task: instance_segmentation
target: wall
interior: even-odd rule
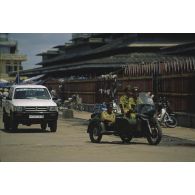
[[[158,96],[166,96],[171,103],[172,109],[177,112],[195,113],[195,73],[190,73],[186,74],[170,75],[159,76],[156,82],[153,77],[149,76],[135,77],[127,77],[119,78],[117,82],[121,84],[118,88],[118,97],[120,97],[123,93],[125,86],[129,85],[134,86],[139,86],[140,90],[145,92],[152,91],[156,87]],[[83,103],[89,104],[93,104],[104,101],[109,101],[109,98],[101,96],[101,95],[97,90],[101,87],[105,87],[106,83],[105,81],[102,86],[99,80],[96,79],[92,80],[80,80],[74,81],[76,80],[68,81],[64,82],[63,88],[60,92],[59,87],[60,83],[54,80],[46,82],[46,85],[56,89],[57,92],[66,99],[74,94],[79,94],[80,97],[82,97]]]

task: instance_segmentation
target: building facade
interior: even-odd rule
[[[185,121],[189,121],[188,127],[195,127],[195,89],[194,85],[195,79],[195,34],[83,34],[79,34],[72,37],[72,44],[56,46],[58,51],[54,53],[49,52],[42,54],[43,60],[38,64],[43,66],[32,70],[21,71],[21,74],[27,76],[34,76],[40,74],[45,74],[46,81],[45,85],[58,89],[59,85],[63,84],[59,92],[65,99],[76,93],[81,97],[86,105],[92,106],[96,103],[109,100],[108,95],[100,92],[110,91],[112,84],[112,79],[100,78],[101,75],[105,75],[111,73],[117,74],[117,78],[120,85],[118,88],[118,98],[124,93],[123,89],[128,85],[139,86],[141,91],[151,91],[157,96],[166,96],[171,102],[172,107],[174,111],[184,118],[187,117]],[[59,79],[65,81],[62,83],[58,82]]]
[[[3,79],[10,81],[8,80],[13,80],[13,76],[12,79],[9,75],[10,73],[15,71],[15,72],[23,70],[22,66],[22,62],[27,60],[26,55],[20,54],[18,53],[17,42],[9,39],[9,37],[8,33],[0,33],[0,78]]]

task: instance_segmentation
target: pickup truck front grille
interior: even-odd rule
[[[40,112],[48,111],[48,107],[25,107],[25,111],[29,112],[34,111],[42,111]]]

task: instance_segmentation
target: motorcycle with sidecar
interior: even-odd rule
[[[87,132],[92,143],[100,143],[103,135],[112,135],[119,136],[123,142],[124,143],[130,143],[133,137],[134,138],[146,138],[149,144],[152,145],[156,145],[160,143],[162,136],[162,131],[156,115],[156,109],[154,104],[149,101],[148,102],[148,98],[146,94],[141,94],[139,98],[140,98],[142,103],[135,106],[136,118],[137,119],[132,120],[132,119],[121,114],[116,115],[116,120],[111,129],[110,128],[103,131],[102,128],[104,124],[101,123],[103,123],[100,119],[100,114],[102,113],[97,113],[97,116],[93,115],[93,117],[90,121],[88,127]]]

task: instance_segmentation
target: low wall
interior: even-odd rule
[[[195,128],[195,114],[184,113],[182,112],[178,112],[174,114],[176,114],[176,117],[178,121],[178,126],[181,126],[191,128]]]
[[[88,112],[92,113],[94,109],[94,104],[83,104],[84,106],[84,110]]]

